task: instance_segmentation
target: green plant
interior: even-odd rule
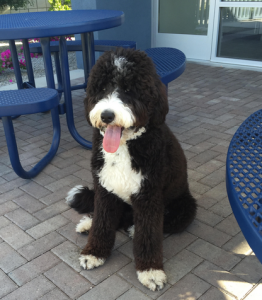
[[[58,0],[48,0],[49,4],[50,2],[51,8],[50,6],[49,11],[56,11],[71,10],[71,0],[62,0],[64,1]]]
[[[29,4],[33,5],[31,4],[33,3],[29,0],[0,0],[0,9],[4,9],[7,5],[8,6],[12,9],[18,10],[16,9],[21,8],[22,8]]]

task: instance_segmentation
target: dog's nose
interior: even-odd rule
[[[115,116],[114,112],[110,111],[111,110],[106,110],[101,113],[101,118],[104,123],[108,124],[110,123],[114,120]]]

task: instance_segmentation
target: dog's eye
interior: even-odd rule
[[[104,88],[101,90],[105,91],[107,89]]]
[[[130,89],[127,89],[126,88],[125,93],[130,91],[128,90]]]

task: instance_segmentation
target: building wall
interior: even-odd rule
[[[4,10],[0,10],[0,14],[8,14],[30,12],[46,11],[49,9],[50,5],[48,1],[49,0],[31,0],[31,6],[30,4],[23,8],[16,10],[12,9],[11,11],[9,7],[8,7]]]
[[[120,10],[125,13],[125,19],[124,23],[120,26],[115,28],[110,29],[101,31],[98,34],[99,39],[107,39],[112,40],[116,39],[123,40],[129,40],[137,42],[137,48],[144,50],[151,47],[151,0],[97,0],[96,5],[97,9],[103,9]]]

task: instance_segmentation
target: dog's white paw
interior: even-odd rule
[[[83,232],[89,231],[92,225],[92,218],[88,216],[84,216],[77,225],[76,228],[76,232],[82,233]]]
[[[98,258],[92,255],[81,255],[79,259],[80,263],[80,266],[84,268],[85,269],[89,270],[100,266],[104,264],[105,260],[105,259]]]
[[[137,271],[138,279],[142,284],[148,288],[153,291],[157,290],[161,290],[164,286],[167,281],[167,277],[164,271],[162,270],[157,270],[151,269],[147,271]]]
[[[129,235],[129,237],[133,239],[134,238],[135,230],[135,225],[130,226],[127,230]]]
[[[81,191],[84,187],[82,185],[78,185],[76,186],[69,191],[65,199],[66,199],[66,202],[69,206],[73,200],[75,195],[79,193],[81,193]]]

